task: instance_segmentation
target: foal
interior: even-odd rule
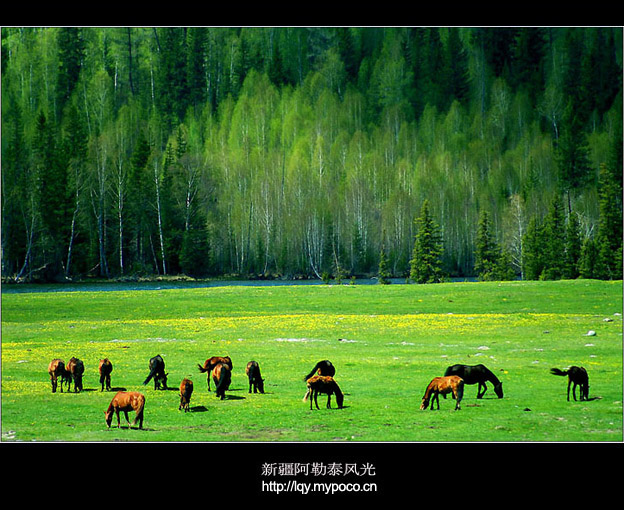
[[[431,405],[430,409],[433,410],[434,401],[437,403],[437,409],[440,410],[439,401],[439,394],[445,395],[452,392],[454,400],[455,398],[457,400],[455,410],[460,410],[460,403],[463,397],[464,383],[463,379],[457,376],[445,376],[443,377],[436,377],[430,382],[422,399],[422,402],[420,408],[422,410],[427,409],[431,400]]]

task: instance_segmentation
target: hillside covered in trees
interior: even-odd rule
[[[443,275],[487,278],[622,278],[622,28],[372,28],[65,27],[39,28],[3,27],[2,32],[2,272],[3,280],[58,281],[92,276],[110,278],[146,275],[320,277],[324,275],[376,275],[410,277],[415,281],[438,281]],[[424,259],[436,258],[428,271]]]

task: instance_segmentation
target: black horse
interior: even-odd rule
[[[469,385],[478,383],[477,399],[481,399],[487,390],[486,382],[490,382],[494,385],[494,390],[498,398],[503,398],[502,382],[486,367],[482,364],[472,366],[470,365],[456,364],[447,368],[444,374],[444,376],[456,375],[462,378],[465,384]]]
[[[580,401],[589,400],[589,380],[587,371],[584,367],[572,366],[566,370],[562,370],[555,368],[551,368],[551,374],[559,376],[568,376],[567,399],[569,402],[570,398],[570,388],[573,383],[572,391],[574,400],[576,401],[576,387],[580,385]]]
[[[306,381],[312,377],[316,373],[317,375],[334,377],[336,370],[331,361],[327,360],[322,360],[317,363],[309,374],[304,377],[304,381]]]
[[[154,381],[154,389],[156,390],[160,389],[161,384],[163,389],[167,390],[167,373],[165,373],[165,363],[163,359],[160,355],[157,355],[149,360],[149,366],[150,372],[147,378],[143,383],[145,386],[153,377]]]
[[[249,385],[249,393],[252,393],[252,386],[254,394],[255,393],[259,392],[264,395],[264,380],[261,375],[259,366],[258,362],[251,360],[247,365],[246,369],[246,373],[248,377]]]

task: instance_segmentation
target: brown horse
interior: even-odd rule
[[[99,364],[98,369],[100,375],[101,391],[104,391],[105,385],[107,391],[111,391],[111,373],[113,369],[112,364],[108,358],[104,358],[99,360]]]
[[[576,401],[576,387],[580,385],[580,401],[589,400],[589,380],[587,371],[584,367],[572,366],[566,370],[562,370],[555,368],[551,368],[551,374],[559,376],[568,376],[567,396],[567,400],[570,400],[570,388],[573,384],[572,391],[574,400]]]
[[[212,375],[213,381],[215,385],[216,391],[216,396],[222,400],[226,399],[225,398],[225,391],[228,390],[231,383],[231,370],[230,366],[226,363],[218,363],[212,371]]]
[[[463,397],[464,383],[463,379],[457,376],[445,376],[443,377],[435,377],[428,385],[424,394],[420,408],[422,410],[427,409],[427,408],[431,399],[431,410],[433,410],[434,401],[437,403],[437,409],[440,410],[439,399],[440,393],[444,396],[449,393],[453,393],[453,398],[457,400],[455,410],[460,410],[460,403]]]
[[[185,413],[189,411],[189,407],[190,401],[193,391],[193,385],[192,381],[187,378],[184,378],[181,383],[180,388],[180,401],[179,410],[184,409]]]
[[[63,392],[63,383],[69,379],[70,375],[66,370],[64,361],[60,359],[53,359],[49,364],[48,368],[48,372],[50,376],[52,389],[52,393],[56,392],[58,384],[58,379],[60,376],[61,380],[60,391]]]
[[[144,415],[145,399],[143,394],[136,392],[129,392],[119,391],[113,398],[105,414],[105,420],[107,425],[110,429],[114,413],[116,414],[118,423],[118,428],[120,428],[120,411],[124,412],[126,420],[130,427],[135,425],[138,420],[140,429],[142,428]],[[131,425],[129,421],[128,412],[133,410],[135,411],[135,419]]]
[[[72,380],[74,384],[74,392],[78,392],[82,391],[83,387],[82,381],[84,372],[84,365],[82,361],[78,358],[72,357],[65,368],[71,377],[70,379],[68,376],[68,390],[69,392]]]
[[[249,383],[249,393],[252,393],[252,385],[253,387],[253,392],[257,394],[258,390],[261,394],[264,394],[264,379],[262,379],[258,362],[254,361],[250,361],[247,365],[245,372],[248,377]]]
[[[307,387],[307,391],[303,399],[304,403],[310,397],[310,408],[312,411],[312,400],[316,404],[316,408],[320,409],[318,405],[317,398],[319,393],[328,394],[327,409],[331,409],[331,394],[335,395],[338,408],[343,408],[344,395],[343,394],[333,377],[329,376],[314,375],[306,381]]]
[[[211,391],[210,386],[210,381],[211,373],[218,363],[228,364],[230,371],[233,369],[231,358],[228,356],[223,357],[219,356],[213,356],[205,361],[203,366],[198,364],[199,371],[202,373],[207,373],[207,379],[208,391]]]

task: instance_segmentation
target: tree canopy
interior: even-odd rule
[[[230,27],[2,27],[2,276],[8,279],[53,280],[93,276],[112,278],[134,275],[185,274],[196,277],[253,274],[316,277],[339,270],[342,275],[377,275],[382,252],[384,272],[399,277],[409,277],[420,213],[427,202],[427,216],[439,226],[441,272],[451,276],[478,275],[479,220],[487,213],[487,233],[517,275],[564,277],[589,266],[580,253],[597,253],[596,273],[585,269],[580,273],[621,278],[621,239],[607,233],[622,215],[622,28]],[[528,269],[553,250],[565,253],[567,229],[576,237],[565,267]],[[558,247],[540,245],[538,231],[558,231]]]

